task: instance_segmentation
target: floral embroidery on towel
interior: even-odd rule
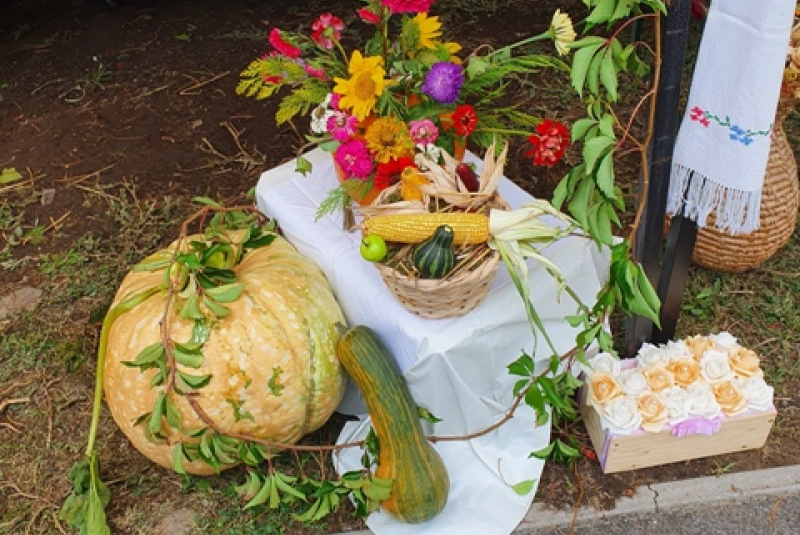
[[[724,120],[710,112],[698,106],[694,106],[690,111],[689,117],[691,121],[699,123],[702,127],[707,128],[711,125],[712,119],[718,126],[727,128],[729,131],[729,138],[733,141],[740,142],[743,146],[748,146],[753,143],[754,137],[761,136],[766,136],[770,134],[772,130],[772,124],[768,130],[757,131],[744,129],[737,125],[731,123],[730,117],[726,116]]]

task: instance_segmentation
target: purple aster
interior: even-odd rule
[[[351,140],[341,144],[336,150],[335,155],[335,160],[340,166],[346,178],[367,179],[373,170],[373,161],[367,148],[366,143],[362,140]]]
[[[457,101],[461,87],[465,80],[463,70],[460,65],[450,62],[438,62],[433,64],[430,70],[426,76],[422,87],[422,91],[438,103],[447,104],[453,104]]]

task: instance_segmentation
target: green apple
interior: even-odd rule
[[[360,252],[363,258],[372,262],[378,262],[384,259],[387,253],[387,246],[383,238],[375,234],[371,234],[362,238],[360,248]]]

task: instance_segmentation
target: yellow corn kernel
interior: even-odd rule
[[[377,234],[388,242],[409,243],[413,244],[420,243],[432,236],[437,228],[442,225],[449,225],[454,231],[454,245],[460,245],[485,243],[489,238],[489,218],[485,214],[457,212],[410,214],[393,214],[379,215],[368,218],[362,223],[364,235]]]

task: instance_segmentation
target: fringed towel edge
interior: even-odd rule
[[[744,191],[721,185],[706,176],[680,164],[675,164],[670,182],[666,212],[672,216],[680,214],[696,222],[699,228],[704,228],[707,224],[709,216],[714,212],[716,229],[731,234],[748,234],[758,229],[760,225],[760,209],[762,193],[761,188],[753,191]]]

